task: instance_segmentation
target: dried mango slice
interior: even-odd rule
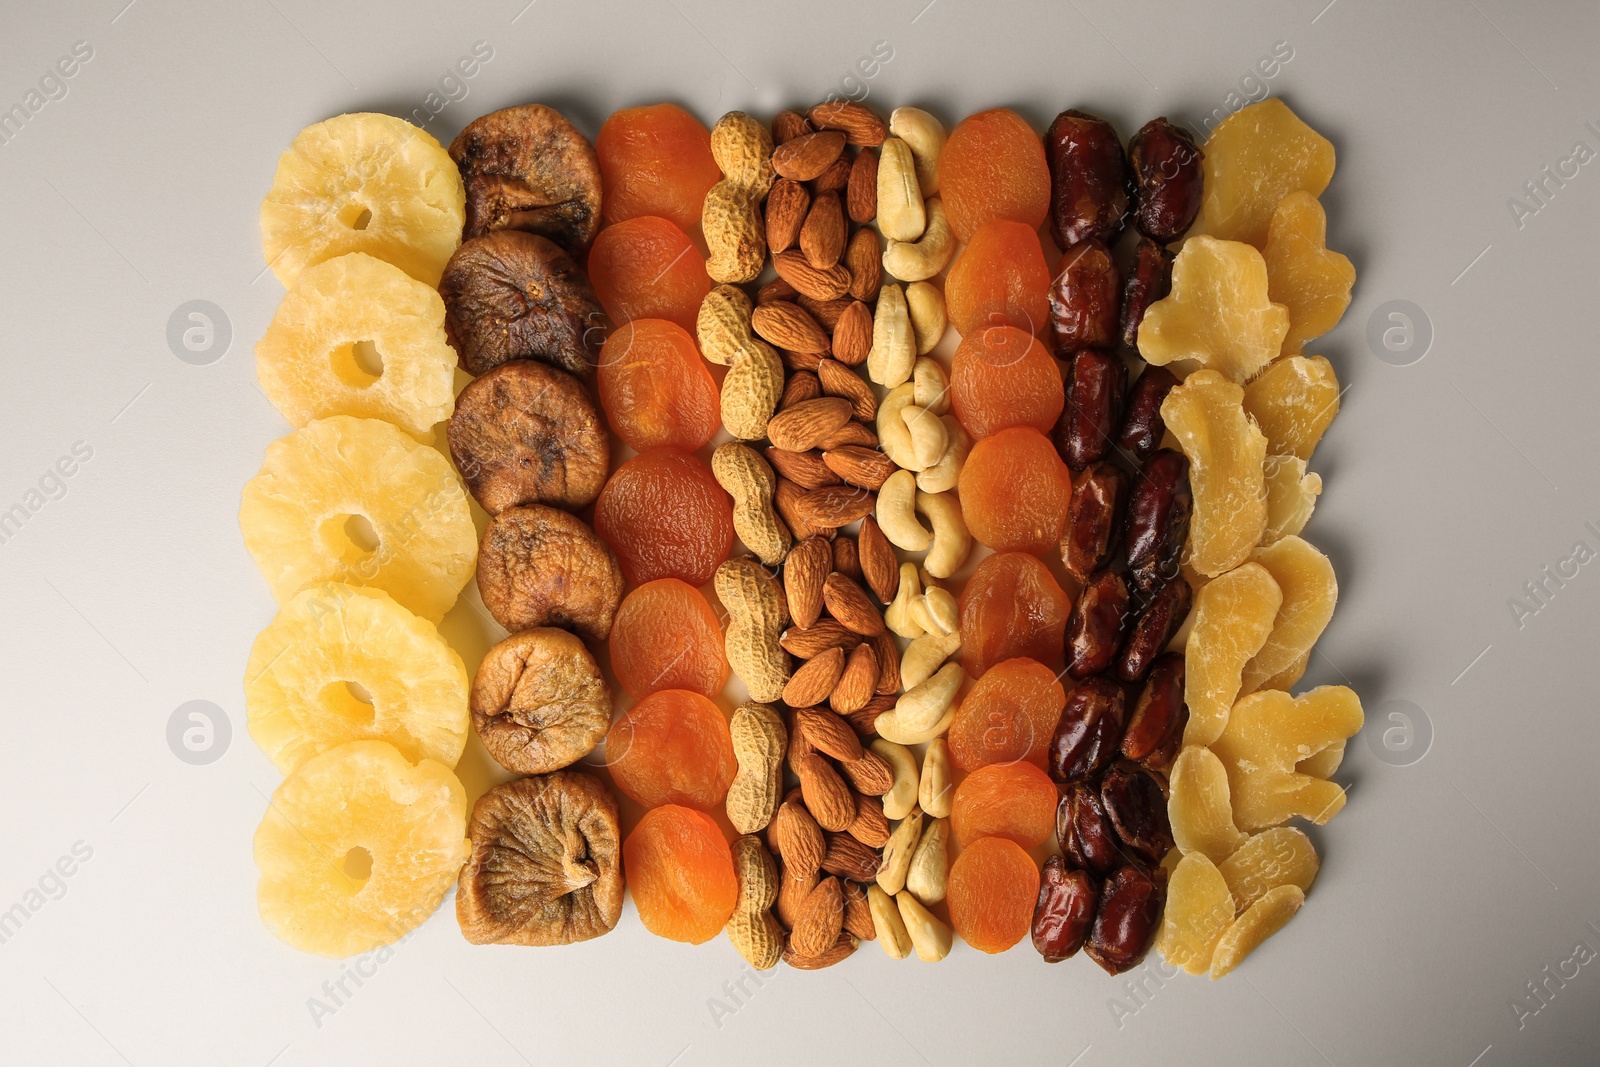
[[[1280,824],[1292,817],[1303,817],[1321,826],[1344,807],[1344,789],[1333,783],[1297,771],[1296,764],[1356,734],[1364,721],[1358,696],[1346,686],[1321,686],[1295,698],[1278,690],[1261,690],[1238,701],[1231,710],[1225,731],[1211,747],[1227,772],[1235,823],[1245,830],[1256,830]]]
[[[1190,715],[1184,734],[1184,745],[1209,745],[1223,734],[1242,683],[1244,668],[1266,643],[1273,629],[1283,597],[1271,572],[1259,563],[1249,562],[1208,582],[1195,596],[1194,619],[1186,645],[1185,699]]]
[[[1243,407],[1266,435],[1268,452],[1273,455],[1292,455],[1308,462],[1318,442],[1339,410],[1340,388],[1331,364],[1325,357],[1292,355],[1277,359],[1244,388]]]
[[[1271,301],[1267,265],[1259,250],[1239,242],[1201,236],[1187,240],[1173,262],[1170,294],[1150,305],[1138,329],[1137,348],[1147,362],[1158,366],[1186,359],[1222,372],[1235,382],[1245,382],[1279,355],[1290,326],[1289,308]]]
[[[1200,218],[1192,231],[1263,247],[1267,240],[1271,217],[1278,204],[1291,192],[1304,191],[1319,197],[1329,184],[1336,164],[1333,144],[1299,119],[1281,99],[1269,98],[1240,110],[1219,124],[1204,145],[1203,166],[1204,196]]]
[[[1304,832],[1293,827],[1275,827],[1254,835],[1217,867],[1238,909],[1245,910],[1272,890],[1284,885],[1293,885],[1307,892],[1319,871],[1320,863],[1313,845]]]
[[[1339,321],[1350,303],[1356,272],[1348,257],[1326,249],[1326,213],[1314,194],[1299,189],[1286,195],[1273,212],[1263,253],[1268,273],[1270,299],[1289,308],[1290,327],[1282,348],[1285,353],[1300,353],[1305,342],[1328,333]]]
[[[1270,679],[1291,668],[1309,653],[1331,618],[1338,595],[1337,581],[1331,564],[1327,557],[1304,539],[1294,536],[1281,539],[1273,545],[1256,551],[1251,560],[1267,568],[1283,596],[1272,629],[1265,643],[1242,671],[1240,693],[1247,694],[1256,691]]]
[[[1294,456],[1267,455],[1263,463],[1263,474],[1267,499],[1267,520],[1261,543],[1266,547],[1285,537],[1297,535],[1303,530],[1313,511],[1322,487],[1320,475],[1308,473],[1306,461]]]
[[[1272,890],[1245,911],[1219,939],[1212,959],[1211,976],[1213,980],[1221,978],[1232,970],[1259,945],[1282,928],[1297,912],[1304,901],[1304,893],[1298,886],[1284,885]]]
[[[1201,852],[1184,855],[1172,871],[1168,881],[1167,900],[1155,946],[1169,964],[1179,967],[1190,974],[1203,974],[1209,970],[1217,942],[1234,921],[1235,905],[1228,883],[1215,864]]]
[[[1243,389],[1215,371],[1198,371],[1170,391],[1160,408],[1165,425],[1189,460],[1193,508],[1189,531],[1188,558],[1191,567],[1204,576],[1216,576],[1241,564],[1260,543],[1266,527],[1267,505],[1263,469],[1267,440],[1242,407]]]
[[[1175,843],[1183,854],[1202,853],[1214,862],[1222,862],[1246,841],[1246,835],[1234,825],[1229,783],[1226,770],[1217,756],[1207,748],[1197,745],[1183,748],[1169,772],[1168,816]]]

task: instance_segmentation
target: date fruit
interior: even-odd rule
[[[1117,659],[1116,670],[1118,678],[1130,683],[1143,681],[1188,616],[1192,600],[1191,589],[1187,581],[1180,575],[1159,587],[1138,612]]]
[[[1066,630],[1066,672],[1075,679],[1083,679],[1105,670],[1111,663],[1121,642],[1128,615],[1129,587],[1121,573],[1105,570],[1092,576],[1084,585],[1069,617]]]
[[[1076,866],[1099,876],[1104,876],[1126,861],[1121,852],[1116,832],[1105,809],[1103,800],[1093,783],[1075,782],[1063,788],[1056,815],[1056,832],[1058,843],[1064,855]]]
[[[1167,395],[1178,383],[1177,377],[1165,367],[1147,366],[1129,390],[1122,423],[1116,439],[1117,446],[1130,453],[1137,462],[1144,463],[1160,445],[1166,429],[1160,409]]]
[[[1034,947],[1048,964],[1059,962],[1076,954],[1086,938],[1093,920],[1100,888],[1088,871],[1068,869],[1060,856],[1051,856],[1043,866],[1040,891],[1031,929]]]
[[[1163,448],[1150,456],[1135,479],[1129,505],[1126,536],[1126,554],[1135,587],[1142,593],[1148,594],[1164,582],[1180,579],[1179,564],[1188,533],[1192,507],[1188,458],[1179,452]]]
[[[1049,290],[1050,322],[1055,351],[1063,357],[1084,348],[1112,348],[1117,341],[1121,311],[1121,281],[1109,248],[1103,242],[1091,238],[1080,242],[1065,251],[1059,272]]]
[[[1095,776],[1114,760],[1122,739],[1125,722],[1125,694],[1121,685],[1107,677],[1094,677],[1086,680],[1070,691],[1049,750],[1048,765],[1052,779],[1064,783],[1079,781]]]
[[[1085,953],[1108,973],[1114,975],[1136,966],[1147,953],[1159,931],[1166,893],[1164,870],[1160,868],[1147,872],[1134,865],[1127,865],[1116,870],[1106,882],[1101,893],[1098,912],[1084,948]]]
[[[1133,223],[1142,235],[1155,241],[1169,243],[1184,236],[1201,208],[1203,190],[1202,153],[1188,132],[1160,117],[1144,124],[1128,144],[1128,159],[1137,189]]]
[[[1167,812],[1167,799],[1161,785],[1153,775],[1133,764],[1119,763],[1106,772],[1100,785],[1100,797],[1103,810],[1123,848],[1136,853],[1151,864],[1157,864],[1174,845]]]
[[[1076,473],[1109,454],[1113,445],[1113,437],[1120,424],[1127,374],[1121,359],[1113,353],[1096,349],[1084,349],[1071,354],[1068,363],[1065,406],[1053,432],[1054,444],[1069,469]]]
[[[1187,709],[1183,697],[1185,681],[1185,658],[1182,652],[1168,652],[1157,658],[1151,668],[1129,719],[1120,747],[1123,756],[1156,770],[1166,771],[1175,756],[1187,721]]]
[[[1061,544],[1062,559],[1067,572],[1081,582],[1087,581],[1091,574],[1110,565],[1119,547],[1129,488],[1129,477],[1123,469],[1110,462],[1099,462],[1089,467],[1075,484],[1069,506],[1067,528]]]
[[[1075,108],[1058,114],[1044,137],[1050,174],[1050,233],[1058,248],[1065,249],[1089,237],[1111,244],[1121,232],[1130,207],[1132,185],[1127,158],[1115,130],[1104,120]]]

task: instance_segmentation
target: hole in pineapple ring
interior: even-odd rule
[[[344,856],[339,864],[342,873],[359,887],[370,878],[373,864],[373,856],[365,847],[357,846],[350,849]]]
[[[321,692],[321,703],[325,712],[329,715],[345,722],[351,727],[362,730],[371,730],[375,721],[375,706],[370,692],[358,682],[345,680],[330,682]]]
[[[360,203],[350,203],[339,214],[340,221],[353,230],[364,231],[370,224],[372,217],[372,213],[370,209]]]
[[[346,516],[343,526],[344,533],[354,547],[361,552],[370,554],[378,548],[380,541],[379,536],[368,518],[360,513]]]
[[[339,345],[331,355],[331,361],[336,375],[348,385],[358,388],[370,386],[384,373],[384,361],[381,353],[374,342],[369,339]]]

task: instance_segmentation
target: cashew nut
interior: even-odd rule
[[[904,551],[915,552],[927,550],[934,541],[934,535],[915,518],[914,509],[921,494],[916,491],[915,475],[905,469],[891,475],[879,489],[876,505],[876,520],[885,537],[894,545]]]
[[[872,918],[877,940],[890,959],[903,959],[910,955],[913,945],[894,898],[874,883],[867,886],[869,911]]]
[[[929,281],[914,281],[906,287],[908,310],[916,340],[916,348],[919,355],[925,355],[937,346],[945,333],[947,318],[944,299],[939,289]]]
[[[932,618],[932,625],[923,628],[946,634],[955,633],[959,628],[959,606],[955,596],[946,589],[939,586],[929,586],[925,591],[923,598],[927,613]]]
[[[910,432],[900,415],[900,411],[913,403],[914,385],[908,382],[891,389],[880,403],[876,416],[876,427],[882,452],[903,469],[909,469],[914,462],[914,454]]]
[[[923,356],[916,359],[913,370],[914,404],[942,417],[949,411],[950,403],[948,377],[942,364],[933,358]]]
[[[892,712],[886,712],[879,716],[875,726],[883,737],[905,745],[916,745],[926,743],[947,732],[953,721],[956,709],[953,704],[933,727],[926,730],[914,731],[902,725],[894,718]]]
[[[910,640],[921,637],[925,628],[918,624],[913,617],[913,607],[921,598],[920,592],[921,588],[916,566],[908,561],[900,564],[900,580],[896,595],[884,613],[885,622],[889,629],[898,636]]]
[[[880,737],[871,743],[870,749],[889,764],[894,777],[894,786],[881,799],[885,816],[892,820],[905,818],[916,806],[920,776],[915,754],[903,745]]]
[[[919,960],[926,962],[938,962],[947,956],[953,944],[953,935],[950,928],[930,912],[909,891],[902,891],[895,898],[902,920]]]
[[[941,817],[926,822],[912,856],[904,887],[915,895],[922,903],[930,905],[943,900],[946,892],[948,867],[947,843],[949,831],[949,822]]]
[[[889,128],[892,135],[904,141],[909,147],[913,157],[921,191],[924,197],[932,196],[939,191],[938,163],[948,135],[938,118],[921,109],[912,107],[900,107],[891,112]]]
[[[912,809],[899,823],[884,846],[882,857],[876,876],[876,884],[886,892],[898,893],[905,888],[906,878],[914,852],[920,839],[923,821],[923,813],[913,805]]]
[[[901,684],[909,691],[932,676],[950,656],[960,649],[961,641],[959,631],[946,634],[935,631],[926,633],[912,640],[902,657],[901,664]]]
[[[965,676],[961,666],[955,663],[947,663],[931,676],[900,695],[893,710],[880,715],[878,722],[881,737],[883,720],[887,716],[894,716],[894,725],[905,731],[917,733],[926,731],[935,726],[950,708]]]
[[[888,137],[881,146],[877,180],[877,224],[880,232],[892,241],[915,241],[923,234],[926,223],[924,199],[917,176],[914,156],[909,143],[897,137]]]
[[[914,404],[904,406],[899,413],[911,436],[912,451],[916,461],[912,469],[919,471],[937,464],[943,457],[949,445],[948,431],[936,414]]]
[[[911,601],[909,608],[909,615],[912,622],[926,633],[944,633],[934,621],[929,612],[925,596],[919,596]]]
[[[869,378],[876,383],[892,389],[907,381],[912,374],[916,357],[916,347],[904,291],[898,284],[883,284],[879,292],[874,316],[872,342],[866,361]]]
[[[943,819],[949,816],[953,805],[953,777],[951,760],[947,740],[941,737],[930,742],[924,756],[918,791],[918,803],[928,815],[936,819]]]
[[[917,473],[918,486],[924,493],[934,494],[943,493],[957,486],[961,469],[972,447],[971,440],[957,420],[948,415],[943,417],[949,442],[945,453],[938,463]]]
[[[948,265],[954,254],[956,242],[940,199],[936,197],[927,201],[926,224],[920,238],[914,241],[891,239],[883,255],[883,269],[891,276],[902,281],[913,282],[924,280],[936,275]],[[882,219],[880,198],[880,224]]]
[[[918,490],[915,501],[915,510],[927,517],[932,528],[932,543],[923,565],[929,575],[938,578],[947,578],[953,575],[965,561],[971,549],[971,537],[963,518],[959,501],[950,493],[931,494]],[[880,494],[879,505],[881,510],[882,498]],[[883,526],[881,514],[878,523]]]

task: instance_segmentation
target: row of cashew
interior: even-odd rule
[[[948,844],[954,782],[948,746],[942,737],[931,740],[919,767],[916,754],[905,745],[882,736],[869,747],[893,768],[895,785],[882,799],[885,816],[898,822],[883,850],[882,862],[874,884],[867,886],[868,901],[876,938],[889,957],[901,960],[914,952],[924,962],[937,962],[948,954],[954,941],[951,929],[927,909],[945,898],[948,869]]]

